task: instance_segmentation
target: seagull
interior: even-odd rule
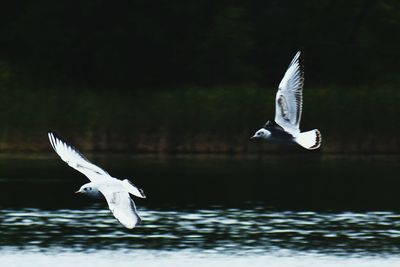
[[[90,181],[90,182],[83,185],[74,193],[81,193],[93,198],[105,198],[111,211],[117,220],[128,229],[134,228],[137,224],[141,222],[141,219],[137,212],[135,204],[129,194],[142,198],[146,198],[143,190],[137,187],[127,179],[121,180],[113,177],[105,171],[88,160],[77,150],[72,146],[60,139],[56,134],[49,132],[48,137],[53,148],[63,161],[64,161],[71,167],[84,174]]]
[[[302,93],[304,82],[304,73],[302,65],[300,63],[300,58],[301,52],[298,51],[291,62],[284,76],[279,85],[279,88],[276,95],[275,106],[275,122],[269,121],[250,138],[253,139],[265,139],[277,143],[298,144],[303,147],[310,150],[319,148],[322,141],[322,137],[320,131],[316,129],[304,132],[300,132],[299,126],[301,117],[303,100]]]

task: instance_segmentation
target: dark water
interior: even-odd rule
[[[325,157],[297,155],[289,157],[182,157],[166,158],[150,156],[144,157],[101,157],[93,159],[116,177],[134,177],[133,181],[144,188],[148,196],[145,200],[135,200],[144,223],[132,230],[124,229],[112,216],[104,203],[95,203],[83,197],[76,197],[72,192],[87,180],[77,172],[69,168],[57,158],[44,156],[31,158],[4,156],[0,161],[2,172],[0,176],[0,266],[69,266],[79,264],[83,266],[131,266],[138,263],[147,266],[378,266],[400,266],[400,210],[398,164],[399,158],[395,156],[387,157]]]

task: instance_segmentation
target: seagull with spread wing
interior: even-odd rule
[[[301,133],[299,128],[302,110],[303,100],[302,93],[304,81],[304,74],[302,65],[300,63],[300,51],[295,55],[279,85],[279,88],[276,95],[275,108],[275,122],[267,121],[263,128],[259,129],[251,138],[252,139],[256,138],[269,140],[278,143],[296,143],[307,149],[316,149],[320,147],[322,140],[321,132],[317,129]]]
[[[53,133],[49,131],[48,135],[50,142],[53,148],[63,161],[64,161],[71,167],[84,174],[90,181],[90,182],[83,185],[76,193],[81,193],[94,198],[104,197],[108,204],[109,208],[121,224],[130,229],[134,228],[141,220],[137,212],[135,204],[129,194],[142,198],[146,197],[142,189],[139,189],[128,180],[120,180],[115,178],[99,167],[93,164],[88,160],[77,150],[72,146],[63,141]]]

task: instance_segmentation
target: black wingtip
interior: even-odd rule
[[[311,148],[310,146],[310,149],[317,149],[321,146],[322,142],[322,136],[321,132],[317,129],[315,130],[316,132],[316,139],[315,146],[314,144]]]
[[[142,224],[142,220],[140,216],[138,214],[137,216],[137,222],[135,226],[140,225]]]
[[[147,197],[144,192],[144,190],[140,188],[138,188],[140,193],[141,194],[143,198],[147,198]]]

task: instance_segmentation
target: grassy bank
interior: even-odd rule
[[[268,119],[273,119],[274,109],[275,88],[260,88],[256,86],[229,88],[190,88],[186,89],[150,90],[97,91],[88,89],[45,87],[20,84],[2,84],[0,89],[1,97],[0,117],[2,124],[0,131],[0,151],[45,151],[50,149],[46,135],[47,130],[54,130],[84,150],[97,150],[123,152],[167,153],[171,152],[194,153],[252,153],[277,151],[277,147],[268,143],[250,142],[248,137]],[[398,119],[400,111],[400,91],[394,85],[378,88],[363,87],[353,88],[305,88],[303,116],[301,126],[303,130],[319,128],[323,135],[323,144],[321,152],[332,153],[400,153],[400,129]],[[279,151],[286,150],[302,151],[296,148],[279,146]]]

